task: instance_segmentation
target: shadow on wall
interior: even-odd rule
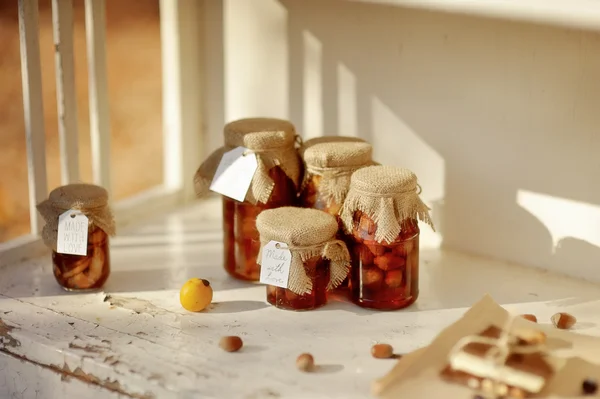
[[[287,10],[289,45],[290,117],[305,136],[332,134],[360,136],[372,142],[379,162],[409,167],[416,172],[424,189],[423,196],[432,207],[436,225],[446,247],[540,267],[600,281],[600,275],[594,271],[600,261],[600,186],[597,181],[600,171],[600,136],[596,135],[600,120],[600,34],[550,27],[334,0],[279,0]],[[573,216],[573,206],[564,206],[563,199],[578,201],[578,218]],[[518,199],[524,190],[535,195],[525,204]],[[542,204],[540,197],[556,198],[553,204]],[[542,206],[545,210],[543,216],[535,211]]]
[[[107,0],[107,59],[110,112],[113,185],[112,198],[123,198],[162,183],[162,124],[160,38],[158,0],[141,0],[131,1]],[[0,128],[2,145],[0,149],[0,169],[3,173],[0,183],[0,243],[29,232],[29,212],[24,123],[22,97],[17,0],[0,0]],[[40,44],[41,53],[48,184],[49,191],[60,184],[60,169],[51,1],[39,0]],[[75,72],[77,89],[80,149],[79,157],[82,181],[91,181],[91,171],[86,47],[83,0],[74,0],[75,25]],[[140,160],[152,160],[147,163]]]

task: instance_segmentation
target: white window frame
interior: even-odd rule
[[[126,199],[112,203],[118,228],[136,221],[185,204],[194,200],[193,175],[202,157],[204,102],[202,97],[204,33],[203,26],[204,1],[192,0],[160,0],[160,20],[162,55],[163,133],[163,151],[164,177],[163,184]],[[38,0],[19,0],[19,16],[25,128],[27,148],[31,233],[0,244],[0,267],[13,264],[38,256],[49,250],[41,242],[40,233],[44,223],[34,206],[48,196],[46,172],[45,143],[40,55],[39,51]],[[111,189],[110,144],[105,39],[105,0],[85,0],[88,56],[93,183]],[[76,98],[73,57],[73,23],[72,0],[52,0],[55,52],[62,185],[79,180]]]

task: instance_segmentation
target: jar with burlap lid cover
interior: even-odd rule
[[[109,236],[115,235],[115,224],[113,215],[108,203],[108,192],[102,187],[90,184],[79,183],[58,187],[49,194],[49,198],[38,204],[37,208],[46,223],[43,228],[42,237],[44,242],[52,251],[53,274],[60,286],[67,290],[92,290],[101,288],[109,277],[110,267]],[[72,210],[68,216],[75,221],[76,217],[83,215],[87,220],[83,226],[72,223],[67,223],[65,228],[66,240],[77,241],[86,235],[76,234],[87,229],[87,243],[81,243],[82,249],[86,244],[85,255],[62,253],[58,247],[59,225],[59,217]]]
[[[196,194],[200,197],[206,196],[210,191],[210,186],[223,154],[238,147],[246,147],[248,156],[256,156],[257,166],[244,201],[241,202],[223,195],[224,264],[225,270],[233,277],[244,280],[258,281],[260,273],[260,267],[256,260],[260,247],[259,236],[256,227],[256,217],[265,209],[296,205],[301,178],[302,165],[296,148],[297,136],[294,125],[288,121],[271,118],[247,118],[228,123],[224,128],[224,137],[225,145],[214,152],[199,168],[194,177]]]
[[[261,252],[258,258],[265,268],[262,255],[273,242],[280,248],[287,249],[292,257],[289,263],[289,277],[285,288],[279,286],[267,285],[267,302],[279,308],[291,310],[307,310],[317,308],[327,303],[327,292],[337,287],[347,277],[350,266],[350,255],[344,242],[335,238],[338,229],[338,225],[335,217],[319,210],[305,208],[285,207],[263,211],[257,218],[257,227],[260,235],[261,247]]]
[[[300,150],[300,154],[305,164],[305,173],[300,196],[301,206],[323,210],[337,217],[349,188],[350,178],[353,172],[363,167],[372,165],[372,145],[359,138],[339,136],[324,136],[305,141]]]
[[[420,191],[416,175],[408,169],[391,166],[376,165],[360,169],[352,175],[349,191],[341,210],[341,218],[346,232],[352,235],[352,243],[349,244],[352,257],[352,267],[350,280],[352,301],[360,306],[384,310],[392,310],[407,307],[417,299],[419,292],[419,230],[418,219],[433,227],[428,208],[419,197]]]

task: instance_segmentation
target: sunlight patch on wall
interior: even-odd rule
[[[338,63],[337,69],[338,91],[338,119],[339,135],[346,136],[358,137],[357,90],[357,84],[355,75],[351,70],[342,63]]]
[[[518,190],[516,198],[517,204],[537,218],[548,230],[551,235],[553,244],[553,253],[560,245],[560,240],[572,237],[589,243],[600,248],[600,206],[591,204],[524,190]]]
[[[435,224],[439,225],[440,216],[435,211],[439,209],[445,194],[445,162],[441,155],[408,126],[385,104],[378,97],[373,97],[371,102],[372,114],[372,142],[374,149],[374,159],[378,162],[408,168],[416,174],[423,191],[421,197],[432,210],[431,214]],[[441,243],[441,235],[422,225],[421,232],[421,246],[425,248],[439,247]]]
[[[323,87],[322,74],[322,42],[307,30],[303,31],[304,73],[303,79],[304,83],[303,103],[304,115],[304,131],[301,132],[304,139],[323,136],[324,125],[323,114],[322,85]]]

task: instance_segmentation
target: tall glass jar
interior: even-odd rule
[[[353,302],[362,307],[383,310],[393,310],[407,307],[417,300],[419,293],[419,219],[433,226],[426,205],[419,199],[416,175],[409,170],[390,166],[370,166],[353,173],[349,191],[341,213],[341,217],[346,230],[351,236],[352,241],[349,245],[352,256],[351,285],[351,294]]]
[[[302,169],[301,161],[295,145],[297,137],[294,126],[288,121],[270,118],[247,118],[228,123],[224,129],[225,146],[216,151],[201,165],[195,176],[196,192],[200,197],[208,194],[210,185],[223,154],[228,151],[240,147],[246,148],[249,155],[256,156],[258,166],[243,202],[223,196],[224,268],[234,278],[251,281],[258,281],[260,274],[260,267],[257,262],[257,256],[260,249],[259,235],[256,226],[256,218],[263,210],[286,206],[296,205]]]
[[[259,261],[266,271],[261,278],[261,282],[267,284],[267,302],[278,308],[289,310],[309,310],[325,305],[327,301],[327,292],[337,287],[347,276],[350,264],[350,255],[344,242],[335,238],[338,227],[336,219],[331,215],[319,210],[293,207],[282,207],[276,209],[266,210],[257,217],[257,225],[261,242],[261,254]],[[284,269],[288,268],[290,277],[282,279],[277,285],[270,277],[270,268],[273,261]],[[273,252],[274,247],[284,252]]]
[[[259,203],[253,204],[248,201],[241,202],[223,196],[224,264],[225,270],[232,276],[241,280],[258,281],[260,274],[260,267],[257,262],[257,257],[260,250],[260,243],[258,231],[256,227],[256,217],[264,210],[285,206],[294,205],[296,200],[296,187],[290,178],[284,172],[277,166],[269,170],[269,175],[275,183],[274,189],[267,203]]]
[[[60,286],[66,290],[75,291],[83,291],[101,289],[110,275],[110,259],[109,236],[114,234],[115,229],[113,216],[108,204],[108,194],[106,190],[98,186],[87,184],[72,184],[57,188],[51,192],[48,199],[38,204],[37,208],[46,222],[42,233],[42,237],[45,243],[52,251],[53,275]],[[72,243],[80,242],[87,235],[86,247],[80,249],[84,252],[72,251],[74,246],[64,245],[58,246],[59,234],[63,234],[63,241],[68,240]],[[87,229],[86,235],[80,233]],[[65,224],[65,218],[70,224]]]

